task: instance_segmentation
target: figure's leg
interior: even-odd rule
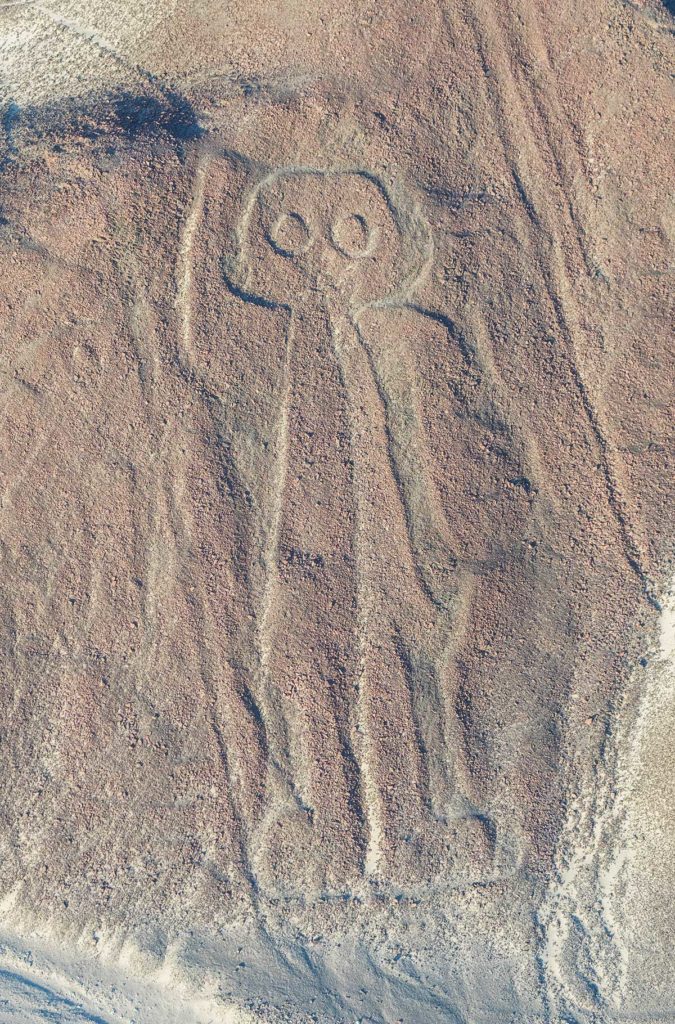
[[[355,513],[353,505],[352,459],[344,384],[334,350],[328,317],[320,307],[294,317],[290,354],[287,404],[282,413],[284,475],[279,481],[279,506],[272,585],[269,589],[264,657],[271,686],[277,694],[289,726],[289,808],[285,825],[270,817],[268,869],[279,885],[288,874],[289,856],[299,879],[309,876],[309,885],[342,886],[361,871],[363,848],[360,783],[352,749],[357,614],[355,568]]]
[[[369,863],[375,872],[398,882],[441,872],[450,878],[490,875],[493,829],[463,786],[468,781],[452,689],[452,652],[464,627],[465,608],[470,595],[470,577],[450,564],[442,565],[439,545],[424,544],[427,537],[443,538],[442,525],[436,526],[434,509],[421,510],[411,499],[412,484],[405,475],[414,465],[414,448],[398,458],[406,433],[393,437],[395,418],[407,420],[406,430],[414,438],[414,410],[409,410],[410,390],[380,379],[370,353],[353,331],[341,348],[345,375],[352,383],[352,429],[359,455],[355,484],[359,499],[359,567],[363,646],[361,698],[362,760],[370,794],[371,846]],[[446,581],[440,592],[430,584],[439,579]],[[418,468],[423,477],[423,462],[418,460]],[[423,561],[433,551],[433,561]]]

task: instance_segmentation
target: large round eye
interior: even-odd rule
[[[300,255],[307,251],[312,243],[312,238],[310,230],[306,222],[301,215],[295,212],[281,214],[268,233],[268,238],[275,251],[284,256],[289,257]]]
[[[359,214],[352,214],[340,218],[334,222],[331,228],[331,239],[335,248],[345,256],[355,259],[362,258],[370,255],[376,246],[377,240],[376,231],[372,230],[363,216]]]

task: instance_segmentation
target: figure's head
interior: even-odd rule
[[[327,299],[354,309],[396,294],[413,283],[420,269],[419,251],[403,229],[402,222],[383,186],[364,172],[289,171],[274,172],[253,191],[240,226],[240,247],[237,284],[247,292],[270,302],[296,307],[317,300],[319,292]]]

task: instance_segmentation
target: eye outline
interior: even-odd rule
[[[307,253],[315,241],[315,235],[309,222],[296,210],[281,212],[272,225],[266,232],[266,238],[272,249],[279,255],[287,259],[296,258]],[[306,234],[306,243],[298,248],[290,248],[280,243],[277,237],[280,225],[285,221],[290,221],[302,227]]]
[[[367,218],[362,214],[353,212],[344,216],[340,216],[330,223],[329,233],[331,244],[339,253],[347,258],[354,260],[364,259],[370,257],[378,246],[379,238],[379,232],[377,227],[371,228]],[[366,232],[366,246],[359,250],[351,250],[338,239],[336,232],[339,226],[350,221],[357,221]]]

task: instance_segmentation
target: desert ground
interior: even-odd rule
[[[675,1021],[675,697],[673,525],[673,9],[670,1],[394,0],[103,3],[98,0],[1,0],[0,34],[0,1023],[158,1024],[597,1024]]]

